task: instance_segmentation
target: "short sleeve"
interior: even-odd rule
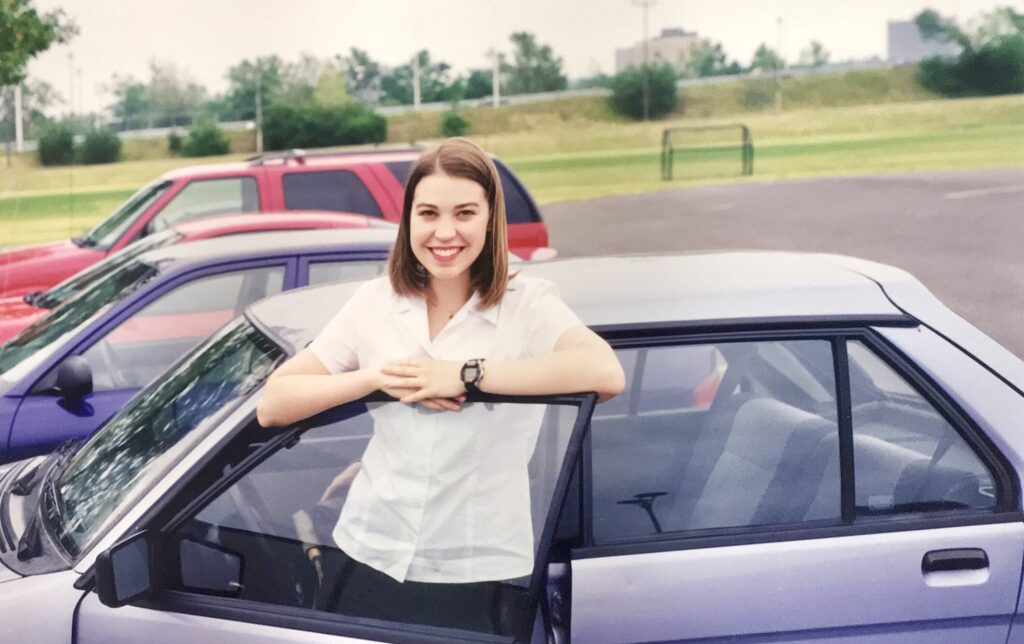
[[[539,280],[526,307],[530,320],[526,326],[529,334],[527,341],[530,357],[551,354],[559,338],[569,329],[583,324],[577,315],[563,301],[557,287],[547,280]]]
[[[339,373],[356,370],[359,366],[357,348],[359,344],[359,316],[357,312],[362,308],[363,290],[361,289],[353,295],[309,345],[309,349],[331,373]]]

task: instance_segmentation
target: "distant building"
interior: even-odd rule
[[[916,24],[912,21],[889,21],[888,26],[888,54],[887,61],[891,64],[907,64],[916,63],[933,56],[957,56],[960,52],[959,46],[954,42],[938,40],[926,40],[922,38]]]
[[[649,54],[651,63],[668,63],[676,67],[681,67],[689,58],[691,50],[702,41],[695,32],[687,32],[680,28],[662,29],[660,35],[649,40]],[[615,53],[616,61],[616,74],[630,67],[638,67],[644,64],[644,44],[642,40],[630,48],[617,49]]]

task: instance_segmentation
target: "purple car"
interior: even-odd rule
[[[302,289],[257,302],[142,391],[84,444],[23,461],[0,473],[0,637],[4,642],[1024,642],[1021,599],[1024,517],[1020,497],[1024,470],[1024,363],[948,310],[904,271],[847,257],[756,252],[571,259],[523,266],[522,273],[553,280],[580,317],[614,346],[628,376],[623,395],[596,406],[594,394],[523,398],[472,396],[460,413],[482,435],[499,432],[508,450],[485,449],[471,455],[494,467],[467,468],[459,494],[474,493],[481,502],[474,513],[519,535],[527,526],[534,544],[524,577],[503,580],[488,610],[431,611],[431,594],[420,596],[420,616],[368,617],[333,608],[339,578],[333,534],[348,495],[340,481],[356,470],[379,419],[395,410],[416,415],[423,431],[444,430],[444,412],[407,408],[379,393],[282,429],[262,429],[254,412],[268,374],[305,346],[360,283]],[[517,474],[494,498],[517,489],[528,517],[488,503],[491,488],[479,484],[492,471]],[[474,544],[475,557],[502,556],[504,543]],[[444,522],[465,520],[457,507],[430,518]],[[385,592],[377,601],[380,614],[398,600]],[[412,449],[420,426],[400,435]]]
[[[108,258],[111,270],[97,269],[102,277],[0,346],[0,463],[49,452],[66,439],[87,437],[126,403],[134,394],[209,335],[259,299],[297,287],[379,274],[396,233],[390,229],[360,229],[352,230],[254,233],[161,248],[142,253]]]

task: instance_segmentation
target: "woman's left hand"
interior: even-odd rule
[[[381,373],[401,378],[403,387],[414,388],[416,392],[401,398],[402,403],[412,403],[427,399],[448,398],[464,402],[466,390],[460,375],[462,365],[456,362],[418,359],[412,359],[394,363],[381,368]]]

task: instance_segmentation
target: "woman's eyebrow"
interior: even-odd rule
[[[479,207],[479,202],[471,201],[473,202],[467,202],[459,204],[455,206],[456,209],[463,208],[468,206],[472,206]]]
[[[435,205],[428,203],[423,202],[421,203],[416,203],[414,207],[418,209],[421,208],[428,208],[437,209],[439,208]]]

